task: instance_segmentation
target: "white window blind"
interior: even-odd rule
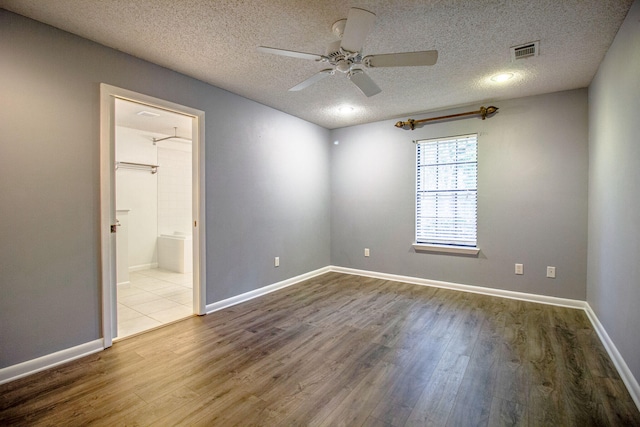
[[[475,247],[477,243],[477,134],[440,139],[417,141],[416,232],[416,243]]]

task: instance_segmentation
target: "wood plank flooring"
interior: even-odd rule
[[[209,426],[299,426],[640,426],[640,414],[583,311],[335,273],[327,274],[248,302],[202,317],[195,317],[117,343],[106,351],[0,386],[0,425]]]

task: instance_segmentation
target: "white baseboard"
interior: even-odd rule
[[[210,304],[206,305],[206,314],[208,314],[258,297],[312,278],[330,271],[330,267],[324,267],[317,270],[313,271],[279,282],[248,292],[223,300]]]
[[[566,307],[584,309],[586,305],[585,301],[561,298],[520,292],[453,283],[399,275],[369,271],[335,266],[331,266],[330,271],[341,273],[395,281],[419,285],[424,286],[428,286],[499,297],[519,300]]]
[[[606,350],[613,362],[617,370],[633,399],[639,411],[640,409],[640,385],[633,375],[625,361],[594,312],[588,303],[586,303],[585,311]]]
[[[129,272],[132,272],[151,269],[158,268],[158,263],[156,262],[157,263],[142,264],[128,267]]]
[[[102,339],[98,339],[90,342],[66,349],[34,359],[4,368],[0,369],[0,384],[2,384],[45,370],[103,350],[104,348]]]

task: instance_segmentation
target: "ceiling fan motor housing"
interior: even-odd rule
[[[325,60],[335,67],[336,70],[346,74],[351,68],[353,64],[358,64],[361,62],[362,58],[361,54],[357,52],[354,53],[345,51],[341,47],[341,41],[337,39],[337,41],[330,43],[327,48],[325,56]]]

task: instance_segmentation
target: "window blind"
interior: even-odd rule
[[[417,141],[416,226],[416,243],[464,246],[476,247],[477,241],[477,134],[440,139]]]

